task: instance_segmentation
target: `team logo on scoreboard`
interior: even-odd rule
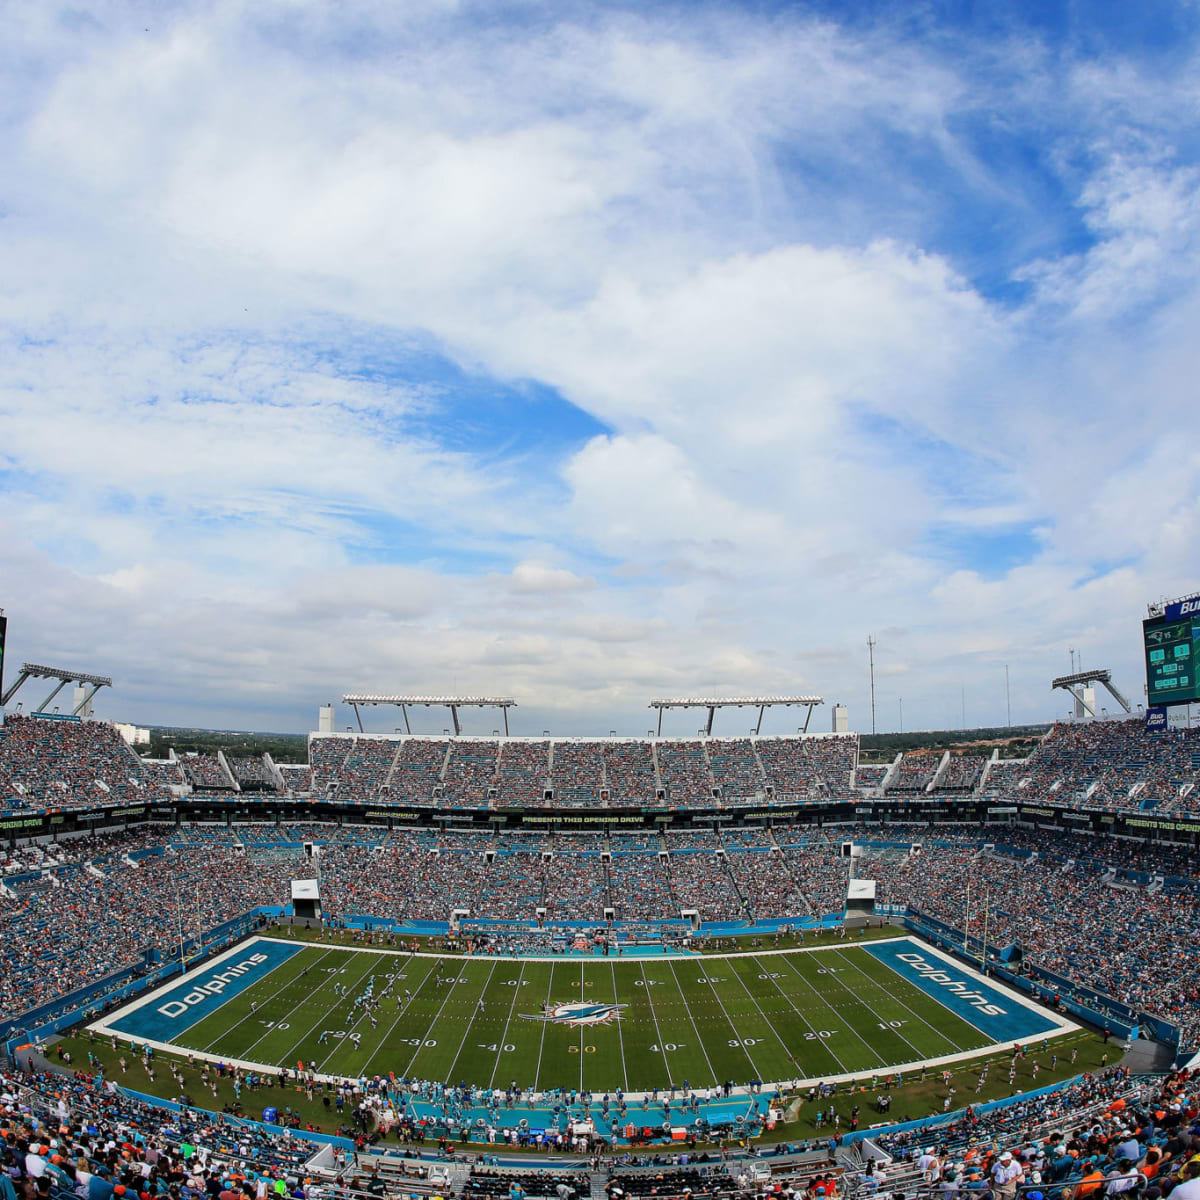
[[[614,1003],[598,1003],[582,1001],[557,1004],[547,1004],[541,1014],[521,1014],[525,1019],[536,1020],[567,1025],[571,1027],[605,1025],[620,1019],[619,1012],[627,1005]]]

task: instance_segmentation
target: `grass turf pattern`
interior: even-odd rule
[[[946,1006],[919,980],[906,979],[864,948],[848,945],[804,952],[642,959],[571,957],[518,961],[410,955],[297,943],[291,956],[265,964],[256,980],[212,1009],[208,1002],[164,1022],[160,1007],[222,969],[217,964],[107,1022],[127,1036],[230,1059],[294,1068],[300,1060],[322,1073],[351,1077],[388,1074],[486,1086],[638,1092],[671,1085],[695,1087],[870,1074],[949,1055],[984,1051],[1004,1038],[1032,1036],[1044,1029],[1045,1015],[1006,999],[1004,1021],[994,1029],[975,1013],[969,1021]],[[615,1005],[616,1020],[578,1026],[542,1019],[546,1007],[579,1002],[595,1010]],[[372,1021],[352,1002],[369,988],[381,1001]],[[254,938],[235,951],[237,962],[258,947],[281,944]]]

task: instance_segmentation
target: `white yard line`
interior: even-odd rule
[[[447,1080],[454,1079],[454,1069],[467,1039],[475,1024],[475,1018],[479,1012],[478,1004],[482,1002],[492,978],[495,973],[497,963],[493,962],[487,978],[476,1002],[476,1007],[471,1015],[467,1020],[462,1038],[447,1073]]]
[[[584,1027],[581,1023],[579,1030],[580,1087],[580,1092],[584,1092],[584,1061],[585,1057],[584,1046]],[[580,1003],[584,1000],[586,990],[585,985],[586,981],[583,962],[581,960],[580,969]]]
[[[835,1019],[841,1019],[845,1024],[849,1024],[844,1017],[838,1018],[837,1010],[824,995],[818,986],[805,978],[793,964],[785,960],[787,967],[828,1009]],[[879,1059],[879,1065],[871,1069],[886,1069],[886,1065],[876,1049],[871,1045],[857,1028],[851,1028],[846,1031],[852,1033],[872,1055]],[[843,989],[857,1002],[864,1008],[870,1007],[861,1002],[849,989]],[[921,1053],[914,1048],[914,1053]],[[780,992],[786,996],[781,987]]]
[[[845,1072],[847,1068],[827,1040],[820,1039],[818,1030],[778,985],[776,981],[768,978],[767,982],[771,983],[800,1019],[816,1037],[817,1043],[826,1049],[830,1055]],[[739,973],[735,970],[734,975],[754,1004],[764,1022],[783,1047],[786,1054],[790,1054],[788,1043],[780,1034],[772,1022],[763,1011],[756,998]],[[762,972],[769,976],[770,972]]]
[[[182,1057],[189,1055],[212,1063],[223,1062],[248,1070],[276,1070],[275,1065],[193,1050],[176,1043],[138,1037],[113,1028],[109,1023],[126,1017],[179,986],[182,982],[221,968],[228,959],[247,953],[251,942],[242,942],[185,975],[175,976],[145,996],[104,1016],[86,1027],[129,1044],[148,1045],[161,1052]],[[1011,1002],[1053,1021],[1055,1028],[1037,1036],[1058,1037],[1080,1030],[1080,1026],[1049,1011],[1012,987],[992,978],[987,978],[917,936],[902,934],[892,937],[848,944],[860,947],[907,942],[915,948],[1007,998]],[[1028,1037],[990,1044],[983,1048],[904,1063],[891,1064],[885,1069],[908,1072],[914,1069],[943,1067],[999,1054],[1030,1041]],[[446,961],[445,956],[434,953],[298,942],[294,939],[256,934],[250,941],[274,941],[302,950],[310,948]],[[825,952],[839,947],[818,945],[783,949],[680,956],[702,964],[737,958],[767,958],[775,956]],[[810,1078],[777,1081],[780,1086],[806,1088],[821,1083],[842,1083],[869,1078],[870,1072],[866,1070]],[[550,1003],[554,961],[542,957],[497,956],[497,961],[532,963],[544,962],[551,966],[546,1002]],[[739,975],[738,980],[759,1011],[767,1028],[778,1038],[778,1032],[765,1015]],[[662,961],[672,957],[663,955],[640,956],[631,951],[625,957],[643,964],[648,961]],[[535,1074],[535,1088],[540,1074],[545,1034],[544,1023]],[[340,1082],[345,1078],[337,1074],[315,1073],[317,1081]],[[641,1099],[641,1093],[626,1093],[629,1100]],[[799,1014],[811,1031],[812,1025]]]
[[[293,1004],[292,1008],[288,1009],[288,1012],[283,1014],[283,1020],[286,1021],[297,1010],[305,1006],[326,984],[330,983],[336,978],[336,974],[330,974],[330,976],[326,976],[325,980],[310,991],[306,992],[305,996],[297,1003]],[[226,1038],[237,1028],[255,1014],[251,1013],[240,1021],[235,1025],[229,1027],[228,1030],[212,1040],[204,1049],[209,1050],[224,1038]],[[270,1027],[242,1051],[242,1054],[249,1054],[266,1036],[274,1028],[281,1024],[281,1021],[276,1021],[274,1026]],[[328,950],[315,962],[311,965],[316,966],[325,960],[332,953],[331,950]],[[300,979],[304,978],[304,973],[301,972],[295,979]]]
[[[624,1085],[624,1091],[628,1092],[628,1079],[621,1027],[621,1010],[618,1006],[614,1019],[617,1028],[621,1061],[622,1078]],[[614,1000],[614,1004],[620,1005],[615,975],[615,965],[610,959],[610,968],[612,975]]]
[[[761,1073],[749,1050],[745,1045],[740,1031],[734,1024],[708,971],[704,971],[703,978],[707,981],[711,991],[722,1011],[734,1037],[738,1039],[739,1044],[750,1065],[754,1078],[761,1078]],[[786,1044],[784,1044],[785,1053],[788,1053]]]
[[[453,994],[454,990],[463,979],[466,964],[464,959],[464,965],[460,967],[458,975],[451,981],[441,1005],[427,1027],[424,1034],[420,1038],[402,1074],[407,1077],[430,1032],[437,1026],[446,1005]]]
[[[954,1046],[954,1041],[950,1036],[938,1029],[897,995],[889,994],[889,998],[898,1004],[942,1041]],[[851,959],[846,957],[841,950],[834,951],[849,968],[857,973],[874,986],[879,987],[878,981],[873,979],[865,970]],[[918,1054],[922,1052],[897,1029],[894,1031],[899,1034],[908,1046]],[[865,1000],[861,1001],[867,1005],[876,1016],[881,1019],[881,1023],[886,1025],[877,1009]],[[955,1050],[963,1048],[955,1046]]]
[[[640,952],[637,948],[623,947],[621,961],[654,962],[677,958],[698,962],[723,958],[758,957],[769,955],[807,953],[820,953],[836,947],[832,944],[710,953],[699,951],[669,954]],[[482,959],[467,955],[448,955],[444,952],[430,951],[415,951],[348,944],[332,944],[322,941],[310,942],[266,933],[253,935],[258,940],[279,942],[289,946],[319,947],[406,957],[429,958],[462,958],[472,962]],[[486,955],[486,961],[563,963],[564,955],[502,955]],[[864,946],[909,940],[911,936],[905,933],[888,937],[838,943],[843,945]],[[593,962],[603,961],[603,955],[565,956]]]
[[[683,993],[673,962],[671,962],[671,971],[681,1000],[692,1024],[697,1041],[705,1058],[711,1077],[715,1083],[719,1083],[718,1074],[715,1070],[710,1059],[691,1010],[691,1007]],[[755,1077],[758,1077],[755,1070]]]
[[[650,1009],[658,1038],[658,1045],[663,1058],[667,1081],[669,1083],[673,1082],[671,1069],[667,1059],[664,1041],[654,1008],[651,993],[652,989],[647,979],[644,961],[640,964],[643,980],[643,986]]]
[[[317,1020],[290,1048],[288,1052],[288,1062],[290,1057],[312,1033],[329,1015],[338,1005],[331,1006],[319,1016]],[[354,1030],[368,1015],[365,1007],[363,1014],[352,1023],[348,1029],[343,1030],[343,1035],[322,1059],[322,1066],[329,1059],[330,1055],[340,1048]],[[373,976],[376,962],[372,962],[366,972],[359,976],[355,982],[356,988],[368,975]],[[352,1008],[348,1016],[354,1012]]]
[[[507,1035],[520,991],[522,983],[525,964],[522,963],[513,992],[513,997],[505,1024],[498,1045],[496,1061],[488,1084],[489,1089],[494,1088],[496,1075],[498,1071],[504,1046],[507,1042]]]
[[[211,1050],[216,1044],[232,1034],[242,1026],[253,1019],[257,1019],[255,1008],[253,1005],[249,1012],[244,1016],[226,1029],[210,1042],[200,1048],[205,1051]],[[257,992],[259,985],[269,976],[265,976],[252,987],[234,997],[230,997],[230,1001],[234,999],[240,999],[243,997],[248,997],[250,993]],[[326,951],[326,953],[317,958],[316,962],[311,965],[316,966],[326,958],[331,951]],[[285,1014],[283,1020],[292,1014],[298,1006],[304,1002],[303,998],[301,1001]],[[254,1045],[258,1044],[266,1034],[264,1032],[247,1050],[252,1049]],[[303,977],[303,971],[301,974],[294,977],[289,983],[287,987],[297,979]],[[210,1016],[219,1011],[223,1004],[208,1014]],[[176,1036],[180,1036],[187,1031],[182,1031]],[[289,959],[284,961],[289,963],[293,959]],[[308,995],[313,994],[309,991]],[[267,1032],[271,1032],[269,1028]],[[200,1022],[196,1022],[198,1025]]]
[[[983,975],[976,968],[966,966],[938,948],[913,936],[904,938],[923,953],[932,955],[954,970],[964,974],[990,989],[1003,995],[1013,1002],[1053,1022],[1056,1028],[1040,1036],[1053,1036],[1074,1031],[1080,1028],[1075,1022],[1065,1019],[1048,1009],[1044,1008],[1016,989],[994,978]],[[1021,1044],[1020,1040],[1005,1044],[1006,1048]],[[979,1030],[985,1036],[989,1036],[985,1030]],[[963,1017],[976,1028],[970,1019]]]
[[[427,980],[435,968],[431,964],[425,975],[411,992],[408,1001],[402,1005],[398,1006],[398,1015],[383,1037],[378,1040],[374,1052],[364,1068],[364,1074],[368,1072],[369,1068],[379,1056],[380,1048],[386,1044],[392,1033],[415,1001],[419,989]]]
[[[535,1068],[533,1086],[536,1091],[540,1082],[540,1071],[543,1053],[546,1030],[548,1022],[545,1018],[545,1012],[550,1006],[553,985],[554,969],[552,963],[548,978],[547,993],[543,1008],[543,1016],[537,1063]]]
[[[162,997],[198,976],[218,973],[228,960],[253,952],[253,943],[259,940],[280,940],[263,938],[256,935],[248,941],[244,941],[189,972],[173,975],[146,995],[107,1014],[86,1027],[110,1036],[116,1036],[131,1042],[140,1040],[112,1028],[110,1022],[129,1016],[143,1008],[153,1004]],[[262,980],[267,980],[275,970],[293,960],[294,955],[278,963],[262,976]],[[201,1017],[179,1032],[184,1033],[205,1018]],[[284,944],[297,946],[294,941],[285,940]],[[299,952],[310,947],[298,946]]]

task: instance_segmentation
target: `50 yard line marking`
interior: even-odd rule
[[[584,1092],[584,1061],[585,1057],[584,1048],[584,1027],[581,1023],[579,1027],[580,1091]],[[585,974],[584,961],[580,962],[580,1002],[584,1001],[585,993]]]

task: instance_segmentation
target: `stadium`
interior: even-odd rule
[[[535,738],[508,734],[512,698],[346,694],[357,728],[335,733],[332,705],[321,709],[302,764],[223,753],[138,757],[118,728],[90,714],[109,677],[24,663],[7,689],[0,744],[6,960],[0,995],[10,1091],[45,1114],[67,1086],[86,1108],[155,1127],[176,1148],[201,1135],[232,1167],[251,1145],[261,1168],[407,1191],[585,1188],[614,1154],[631,1188],[669,1164],[675,1190],[738,1190],[738,1177],[820,1177],[852,1194],[872,1186],[871,1173],[919,1186],[911,1150],[932,1139],[969,1155],[982,1137],[1024,1141],[1069,1112],[1073,1123],[1172,1099],[1200,1048],[1200,911],[1197,907],[1200,745],[1177,703],[1134,714],[1106,670],[1055,678],[1078,715],[1050,727],[1024,759],[916,749],[868,766],[838,706],[828,734],[810,729],[819,695],[653,699],[655,711],[698,707],[707,721],[695,738]],[[1184,599],[1151,607],[1144,629],[1151,699],[1182,697],[1161,686],[1164,644],[1192,653],[1198,637]],[[724,709],[803,709],[796,735],[714,735]],[[485,738],[461,733],[462,708],[498,710],[506,732]],[[448,709],[454,730],[438,737],[411,732],[410,709]],[[400,710],[405,733],[369,733],[362,714]],[[1097,713],[1096,682],[1125,708],[1116,718]],[[52,692],[27,715],[21,698],[50,680]],[[71,713],[50,703],[71,686]]]
[[[563,0],[8,0],[0,80],[0,1200],[1200,1200],[1200,591],[1200,137],[1200,4]]]

